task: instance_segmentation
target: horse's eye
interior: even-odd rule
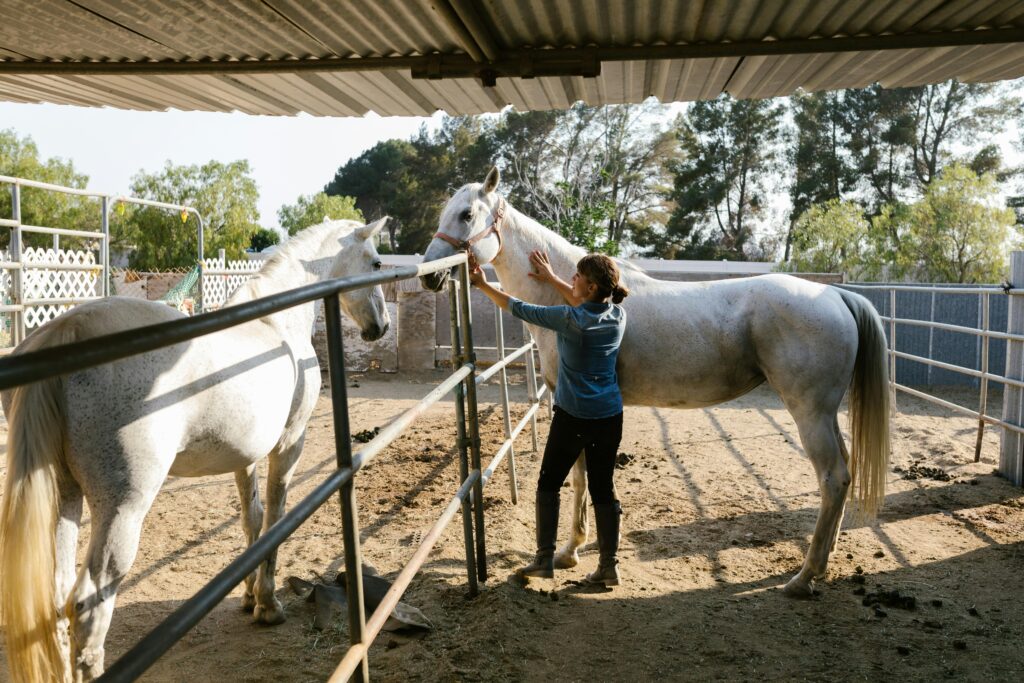
[[[382,262],[380,261],[377,261],[373,262],[373,269],[376,270],[380,270],[382,266]]]
[[[469,222],[472,216],[472,212],[468,209],[463,211],[460,215],[460,220],[463,222]]]

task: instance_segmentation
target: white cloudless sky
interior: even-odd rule
[[[12,129],[20,136],[30,136],[37,145],[41,158],[61,157],[72,161],[76,170],[89,176],[88,189],[111,194],[128,194],[131,177],[140,171],[157,172],[169,161],[176,165],[202,164],[212,160],[226,162],[247,159],[259,188],[260,223],[267,227],[278,227],[277,212],[282,205],[295,203],[299,195],[319,192],[332,178],[338,167],[382,140],[393,138],[407,139],[425,123],[432,128],[440,117],[381,117],[371,113],[363,118],[287,117],[257,116],[235,113],[181,112],[142,112],[45,104],[0,103],[0,130]]]

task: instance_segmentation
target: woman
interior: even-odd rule
[[[539,475],[536,497],[536,528],[537,550],[534,562],[516,572],[522,577],[552,578],[559,512],[559,491],[580,452],[585,451],[588,487],[594,506],[600,558],[598,569],[586,577],[588,582],[612,586],[620,584],[617,556],[621,509],[612,484],[615,460],[622,434],[623,408],[615,367],[626,321],[625,311],[618,305],[629,292],[620,282],[619,269],[610,257],[591,253],[580,260],[571,284],[554,274],[546,253],[535,251],[529,257],[535,271],[528,275],[557,289],[569,306],[539,306],[525,303],[491,287],[471,254],[471,281],[498,306],[525,321],[557,332],[559,366],[554,398],[555,407]]]

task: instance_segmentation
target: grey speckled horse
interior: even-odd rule
[[[104,639],[110,623],[118,587],[135,559],[144,518],[167,475],[198,476],[234,472],[240,495],[242,524],[250,545],[283,515],[288,484],[301,452],[307,423],[321,387],[320,369],[311,342],[315,304],[310,303],[193,340],[3,393],[3,403],[9,426],[7,479],[0,530],[0,585],[8,658],[15,681],[90,680],[103,672]],[[321,280],[370,272],[381,265],[371,239],[387,219],[365,226],[352,221],[329,221],[297,234],[253,277],[231,296],[229,306]],[[163,303],[114,297],[79,306],[37,330],[14,353],[20,353],[184,317]],[[342,309],[360,327],[364,340],[383,337],[390,323],[380,286],[340,295]],[[275,552],[246,582],[242,603],[261,623],[276,624],[286,617],[274,593]],[[92,533],[84,563],[76,577],[76,545],[84,497],[89,503]],[[266,510],[258,496],[257,462],[269,456]]]
[[[766,381],[779,393],[797,425],[802,443],[815,468],[823,502],[803,568],[786,585],[787,595],[810,595],[813,578],[823,575],[838,531],[851,482],[863,514],[873,515],[883,499],[890,444],[885,336],[879,318],[869,302],[857,294],[781,274],[710,282],[683,283],[654,280],[629,264],[622,264],[622,276],[631,293],[623,303],[629,318],[616,369],[626,404],[697,409],[734,399]],[[528,277],[529,255],[534,249],[548,252],[554,271],[568,281],[583,251],[512,207],[495,192],[500,177],[494,168],[482,184],[465,185],[452,196],[440,215],[439,232],[424,254],[425,262],[451,255],[457,249],[472,249],[480,263],[491,262],[505,291],[520,299],[545,306],[565,303],[553,288]],[[586,541],[586,475],[582,456],[573,468],[574,518],[572,538],[556,557],[556,567],[572,567],[578,562],[577,548]],[[530,327],[540,349],[545,382],[552,388],[557,376],[557,351],[554,332]],[[848,387],[852,444],[848,452],[837,421],[839,405]],[[445,271],[420,279],[426,288],[439,291],[450,275]]]

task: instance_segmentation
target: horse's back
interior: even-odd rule
[[[774,385],[804,367],[820,373],[825,365],[835,374],[850,373],[846,361],[851,341],[855,355],[856,331],[852,318],[838,293],[824,285],[781,273],[703,282],[671,282],[640,278],[630,283],[633,291],[625,303],[629,319],[619,361],[620,381],[626,403],[691,407],[714,405],[740,396],[768,379]]]
[[[130,460],[163,463],[155,470],[195,476],[236,470],[267,455],[279,439],[293,403],[296,381],[296,360],[292,350],[266,325],[256,322],[107,363],[70,374],[63,380],[71,458],[79,464],[77,469],[88,468],[90,459],[113,457],[115,451]],[[122,297],[113,297],[76,307],[37,331],[19,348],[19,352],[125,331],[187,317],[166,304]]]

